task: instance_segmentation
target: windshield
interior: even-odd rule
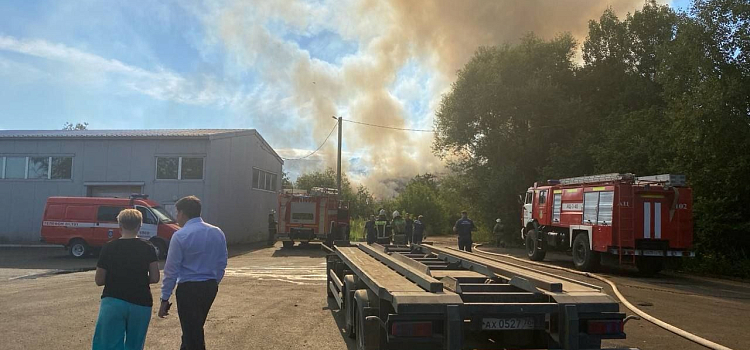
[[[160,206],[156,206],[151,208],[153,212],[158,218],[161,223],[173,223],[175,222],[173,218],[171,216],[165,209]]]

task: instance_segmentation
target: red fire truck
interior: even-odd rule
[[[285,248],[292,247],[295,242],[309,242],[315,240],[326,242],[329,246],[335,240],[348,238],[350,221],[348,202],[338,199],[337,189],[323,188],[313,188],[306,194],[290,193],[284,193],[279,196],[279,224],[277,236]]]
[[[621,264],[634,264],[643,275],[652,275],[662,270],[665,258],[695,256],[690,250],[693,238],[692,205],[692,191],[686,185],[685,176],[671,174],[637,177],[631,173],[621,174],[615,173],[547,181],[547,185],[534,184],[527,192],[523,201],[521,236],[525,243],[528,257],[536,261],[543,260],[547,251],[571,251],[576,269],[590,271],[597,269],[603,256],[613,257]]]

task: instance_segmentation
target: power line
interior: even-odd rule
[[[434,133],[435,131],[431,129],[417,129],[403,128],[380,125],[379,125],[356,121],[345,119],[343,119],[343,121],[351,123],[374,127],[386,129],[403,131],[422,132],[427,132]]]
[[[308,154],[303,157],[297,158],[282,158],[285,160],[300,160],[305,159],[313,155],[319,151],[331,136],[338,125],[336,122],[326,138],[325,139],[319,146],[316,150]]]

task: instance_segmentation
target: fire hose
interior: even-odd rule
[[[500,254],[486,251],[479,249],[480,244],[474,246],[476,250],[484,254],[499,256],[515,260],[532,265],[559,270],[579,275],[596,279],[608,284],[612,289],[619,300],[629,309],[640,317],[668,331],[695,343],[710,349],[717,350],[732,350],[731,348],[721,345],[681,329],[650,315],[631,304],[620,292],[614,282],[604,277],[594,274],[557,266],[530,261],[505,254]]]

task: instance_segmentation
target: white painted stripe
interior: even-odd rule
[[[644,202],[644,206],[643,221],[644,222],[643,231],[644,238],[650,238],[651,234],[651,213],[650,209],[651,207],[651,203],[649,202]]]
[[[654,226],[655,238],[657,239],[661,239],[661,203],[654,203]]]
[[[85,228],[91,228],[95,227],[106,228],[119,228],[119,224],[115,223],[103,223],[81,222],[74,222],[52,221],[43,221],[43,226],[54,227],[62,227]]]

